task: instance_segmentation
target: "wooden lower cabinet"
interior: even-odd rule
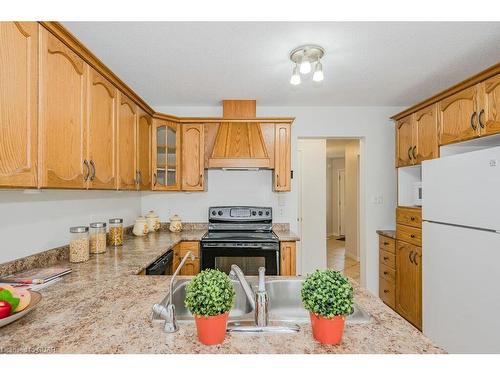
[[[395,284],[396,270],[395,247],[395,239],[385,236],[379,235],[379,296],[383,302],[393,309],[395,309],[395,291],[396,289]]]
[[[399,240],[396,243],[396,311],[416,327],[421,330],[422,326],[422,248]]]
[[[174,247],[173,273],[178,266],[179,266],[180,262],[187,252],[191,251],[195,257],[195,260],[188,259],[180,271],[178,275],[187,276],[192,276],[198,274],[200,271],[200,242],[196,241],[183,241]]]
[[[280,276],[296,276],[296,242],[290,241],[285,242],[280,242]]]

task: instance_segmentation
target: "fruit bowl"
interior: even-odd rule
[[[15,313],[9,316],[2,319],[0,319],[0,327],[2,327],[11,323],[21,318],[26,315],[34,309],[41,300],[42,298],[41,294],[35,291],[30,291],[31,297],[31,299],[29,305],[23,310]]]

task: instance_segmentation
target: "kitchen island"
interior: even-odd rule
[[[343,342],[340,346],[322,346],[313,340],[309,324],[301,324],[299,333],[229,333],[222,345],[207,347],[198,343],[194,322],[181,322],[179,332],[164,334],[162,325],[150,321],[152,305],[161,301],[168,291],[170,276],[147,276],[138,274],[161,255],[181,241],[201,240],[204,230],[190,230],[177,234],[164,231],[141,238],[126,236],[124,246],[117,248],[109,248],[106,253],[93,256],[85,263],[70,265],[74,271],[58,282],[42,290],[43,299],[35,310],[20,320],[0,329],[0,353],[209,353],[319,353],[444,353],[419,331],[386,306],[376,297],[361,288],[354,281],[356,303],[373,317],[372,322],[365,324],[347,324]],[[65,266],[70,263],[60,262]]]

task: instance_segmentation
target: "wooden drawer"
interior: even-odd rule
[[[379,276],[389,282],[395,284],[396,280],[396,273],[395,269],[389,267],[382,263],[380,263],[379,266]]]
[[[422,228],[422,221],[421,210],[420,208],[404,207],[398,207],[396,211],[396,223],[413,227]]]
[[[422,232],[421,228],[416,228],[404,225],[397,224],[396,232],[396,236],[398,240],[404,241],[417,246],[421,246],[422,242]]]
[[[395,269],[396,267],[396,258],[395,254],[389,252],[381,249],[380,251],[379,249],[379,259],[380,263],[385,265],[390,268]]]
[[[382,278],[379,278],[379,296],[382,300],[386,304],[393,309],[395,308],[395,284],[388,281]]]
[[[179,256],[182,257],[188,252],[186,251],[191,251],[195,257],[199,257],[200,255],[200,242],[196,241],[184,241],[179,244]]]
[[[391,253],[395,253],[395,240],[392,238],[387,237],[385,236],[379,235],[379,249],[387,251]]]

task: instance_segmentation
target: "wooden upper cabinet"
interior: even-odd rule
[[[422,326],[422,256],[421,248],[401,241],[397,241],[396,246],[396,311],[420,330]]]
[[[37,157],[37,135],[38,59],[38,24],[34,22],[0,22],[0,186],[19,187],[36,187],[37,181],[36,161]]]
[[[396,160],[397,158],[396,166],[399,167],[411,165],[413,164],[413,150],[414,145],[413,140],[413,124],[414,118],[412,114],[396,122]]]
[[[118,189],[125,190],[136,190],[136,134],[137,112],[137,107],[135,103],[125,95],[123,93],[119,93],[118,126],[118,143],[117,147],[118,151],[117,157],[118,161]]]
[[[283,123],[281,124],[275,124],[274,165],[273,190],[278,192],[287,191],[291,191],[291,124],[287,123]]]
[[[478,119],[480,126],[480,131],[481,135],[488,135],[498,133],[500,132],[500,74],[498,74],[486,80],[480,84],[480,94],[481,92],[479,103],[480,108],[479,110]]]
[[[54,188],[85,188],[90,174],[90,168],[88,162],[85,158],[86,148],[86,118],[87,114],[86,101],[87,76],[88,72],[86,63],[70,49],[44,28],[40,26],[40,67],[39,82],[40,86],[39,101],[40,114],[39,123],[40,140],[39,145],[39,186]]]
[[[479,126],[477,107],[478,93],[478,85],[463,90],[440,101],[438,105],[439,141],[440,145],[448,144],[471,139],[476,137],[480,134],[478,130]]]
[[[152,189],[160,191],[178,191],[181,187],[181,131],[180,124],[175,122],[164,120],[154,119],[153,123],[152,138]]]
[[[204,145],[205,141],[204,136],[204,124],[182,124],[182,190],[189,191],[200,191],[204,190]]]
[[[116,189],[116,164],[115,160],[116,150],[116,107],[118,93],[116,88],[106,79],[94,69],[89,67],[88,94],[88,116],[87,139],[88,150],[87,159],[90,166],[90,175],[88,181],[89,188],[94,189]]]
[[[150,190],[151,188],[151,137],[152,119],[150,115],[140,108],[138,110],[137,139],[137,176],[138,188],[141,190]]]
[[[439,157],[438,137],[437,116],[437,105],[435,104],[418,111],[414,114],[413,133],[413,142],[415,149],[412,149],[412,155],[414,164],[420,164],[422,161],[432,159]]]

